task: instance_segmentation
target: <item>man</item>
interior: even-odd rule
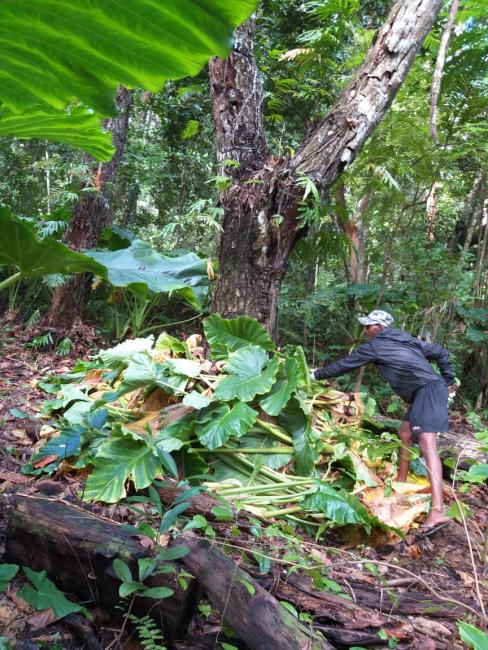
[[[432,497],[430,511],[422,527],[423,536],[431,535],[449,522],[444,512],[442,485],[442,465],[437,451],[436,434],[448,431],[448,392],[454,392],[456,388],[454,371],[449,359],[449,352],[437,344],[424,342],[402,330],[392,329],[394,318],[387,312],[375,309],[367,316],[362,316],[357,319],[365,326],[369,342],[360,346],[344,359],[312,371],[313,378],[320,380],[337,376],[370,363],[374,363],[380,373],[396,393],[410,405],[406,416],[399,430],[399,435],[402,442],[397,480],[405,483],[409,468],[409,449],[414,441],[418,443],[426,462],[431,488]],[[429,361],[435,361],[440,370],[442,377],[434,371]]]

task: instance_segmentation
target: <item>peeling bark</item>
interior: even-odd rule
[[[118,91],[117,102],[120,113],[106,124],[112,133],[112,142],[116,150],[111,160],[102,164],[93,164],[93,184],[96,191],[81,195],[74,208],[68,229],[63,239],[64,243],[76,250],[96,247],[103,228],[113,220],[112,209],[116,174],[127,136],[129,112],[132,96],[132,92],[122,88]],[[81,323],[87,291],[89,290],[91,276],[88,274],[76,275],[55,291],[48,312],[43,320],[43,325],[68,333],[73,332]]]
[[[442,7],[442,0],[402,0],[394,3],[384,26],[379,32],[362,65],[327,115],[310,134],[292,160],[267,155],[262,120],[262,92],[258,74],[252,54],[252,20],[238,30],[235,50],[225,62],[214,59],[210,67],[210,73],[219,161],[230,158],[241,166],[225,170],[232,181],[231,187],[220,194],[224,211],[223,228],[219,257],[219,275],[212,308],[227,318],[247,314],[256,318],[268,327],[272,334],[276,336],[276,311],[279,290],[287,269],[289,256],[296,243],[306,233],[297,220],[298,211],[303,192],[294,181],[298,174],[306,174],[323,194],[327,193],[343,171],[355,158],[370,134],[386,113],[413,62],[417,52]]]

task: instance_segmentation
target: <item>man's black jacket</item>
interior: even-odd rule
[[[455,373],[449,359],[449,352],[444,348],[434,343],[427,343],[414,337],[402,330],[387,328],[374,337],[371,341],[358,347],[348,357],[316,370],[315,379],[325,379],[340,375],[369,363],[374,363],[380,373],[391,386],[396,394],[403,398],[406,402],[411,403],[417,390],[421,387],[429,383],[440,380],[439,376],[430,365],[429,361],[435,361],[441,372],[442,377],[449,386],[455,381]]]

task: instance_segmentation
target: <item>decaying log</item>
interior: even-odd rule
[[[215,608],[220,611],[238,636],[253,650],[325,650],[334,647],[325,640],[314,637],[309,629],[301,624],[252,578],[233,561],[221,553],[206,540],[198,537],[190,532],[186,532],[177,539],[174,545],[188,547],[190,552],[181,559],[189,572],[195,576]]]
[[[61,590],[75,595],[88,606],[93,605],[120,617],[120,611],[115,608],[120,602],[118,591],[120,582],[113,572],[112,563],[115,558],[120,558],[130,566],[133,575],[137,580],[137,560],[150,554],[131,533],[123,531],[120,525],[93,515],[81,508],[50,499],[26,496],[9,497],[8,503],[11,509],[6,532],[5,559],[9,561],[38,570],[46,570],[48,575]],[[136,597],[132,613],[146,615],[149,610],[168,638],[173,638],[179,635],[192,616],[196,605],[194,596],[196,585],[193,580],[186,591],[180,587],[176,574],[164,574],[150,577],[144,584],[151,587],[160,586],[169,587],[174,591],[174,595],[159,602],[149,598]]]

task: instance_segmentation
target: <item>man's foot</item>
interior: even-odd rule
[[[426,538],[449,526],[452,520],[448,519],[448,520],[441,522],[431,526],[426,526],[425,523],[421,526],[416,534],[416,538]]]
[[[422,525],[422,528],[427,528],[425,529],[431,528],[440,524],[447,523],[452,520],[444,514],[443,509],[431,508],[429,513]]]

